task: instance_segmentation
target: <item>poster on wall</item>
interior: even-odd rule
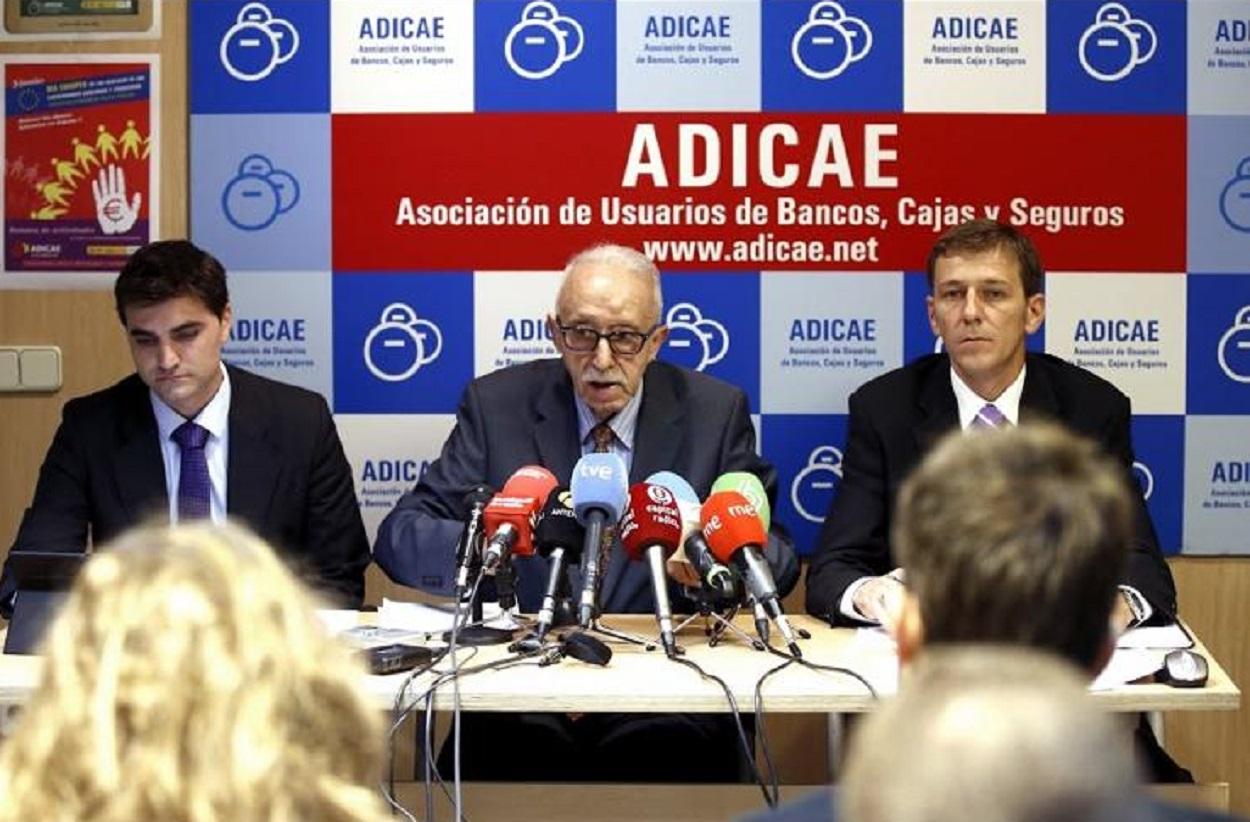
[[[153,237],[158,215],[157,58],[126,55],[82,61],[12,57],[0,63],[4,83],[3,178],[4,252],[0,283],[11,286],[108,285],[128,255]]]
[[[112,37],[150,37],[159,36],[160,3],[155,0],[4,0],[3,26],[6,34],[19,37],[69,39]]]

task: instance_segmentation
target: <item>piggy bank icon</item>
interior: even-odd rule
[[[805,519],[814,523],[822,523],[829,508],[842,478],[843,453],[834,446],[819,446],[812,451],[807,464],[795,477],[791,485],[791,500],[796,511]]]
[[[504,44],[505,59],[514,72],[525,79],[539,80],[551,76],[564,64],[578,58],[584,46],[584,31],[577,21],[560,13],[555,4],[546,0],[535,0],[524,7],[520,21],[511,28]]]
[[[847,14],[839,3],[828,0],[814,4],[809,13],[809,18],[794,34],[791,45],[791,56],[796,67],[807,76],[819,80],[831,79],[841,74],[852,64],[864,58],[872,47],[872,33],[865,21]]]
[[[401,382],[412,376],[422,367],[435,361],[441,352],[443,341],[439,327],[428,320],[420,319],[413,307],[398,301],[385,307],[381,313],[380,321],[368,334],[364,343],[364,357],[367,368],[378,379],[388,382]]]
[[[1149,61],[1157,49],[1158,39],[1152,26],[1144,20],[1134,19],[1128,9],[1121,3],[1109,2],[1100,7],[1093,22],[1083,33],[1078,46],[1078,54],[1082,66],[1091,77],[1104,82],[1115,82],[1127,77],[1136,67]]]

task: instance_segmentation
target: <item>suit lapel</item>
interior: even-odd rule
[[[269,438],[269,426],[274,416],[268,406],[268,400],[249,379],[249,375],[230,368],[231,400],[228,425],[229,433],[227,473],[227,510],[230,516],[239,518],[259,531],[266,521],[277,482],[280,455]]]
[[[1020,419],[1022,423],[1059,419],[1059,402],[1052,383],[1040,357],[1030,356],[1027,360],[1024,386],[1021,394],[1020,411]]]
[[[138,522],[148,516],[157,515],[168,517],[169,501],[159,439],[159,433],[146,386],[137,377],[133,377],[134,386],[128,386],[118,420],[116,457],[112,467],[120,499],[130,521]]]
[[[919,453],[925,454],[940,437],[959,426],[958,407],[950,379],[950,369],[949,360],[942,356],[925,378],[918,397],[918,403],[920,416],[915,427],[915,433]]]
[[[554,363],[559,370],[559,377],[551,382],[550,388],[539,396],[534,409],[536,423],[534,429],[535,448],[539,456],[539,463],[555,474],[561,483],[566,485],[571,481],[572,470],[580,455],[580,444],[578,440],[578,421],[573,401],[571,381],[562,363]]]

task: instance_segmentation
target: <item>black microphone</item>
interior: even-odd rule
[[[456,590],[463,591],[468,590],[470,574],[480,555],[482,538],[484,534],[482,527],[482,511],[496,492],[491,487],[483,484],[476,486],[467,493],[463,499],[466,523],[457,551],[457,558],[459,565],[456,581]]]
[[[731,567],[719,562],[713,555],[701,531],[696,530],[687,537],[684,543],[685,554],[700,577],[702,587],[717,599],[736,601],[740,599],[740,582]]]
[[[570,492],[563,486],[552,491],[535,525],[533,539],[538,555],[550,559],[550,569],[546,589],[538,615],[535,637],[540,643],[553,624],[557,595],[569,563],[579,561],[582,550],[585,529],[578,521],[572,505]]]

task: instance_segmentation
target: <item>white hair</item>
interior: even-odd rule
[[[570,258],[564,269],[564,281],[577,269],[589,265],[601,265],[620,269],[640,277],[647,277],[652,285],[657,322],[663,315],[663,299],[660,272],[652,260],[637,250],[626,246],[608,243],[600,243],[579,252]],[[563,293],[563,281],[559,291]]]

